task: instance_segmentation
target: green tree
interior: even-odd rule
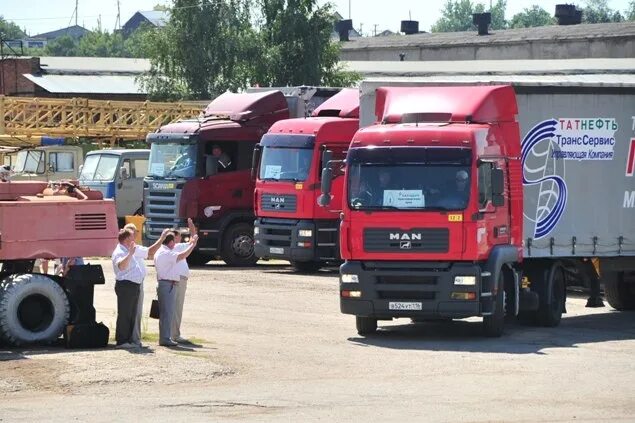
[[[527,8],[513,16],[509,25],[510,28],[522,28],[552,25],[555,23],[554,18],[543,8],[537,5],[534,5],[529,8]]]
[[[12,22],[5,20],[0,14],[0,37],[3,39],[20,39],[25,37],[26,35],[20,28],[19,26]]]
[[[625,12],[626,18],[629,21],[635,21],[635,0],[634,0],[629,3],[629,7],[628,8]]]
[[[77,56],[77,44],[75,40],[68,35],[64,35],[60,37],[53,40],[49,41],[44,49],[45,55],[50,56]]]
[[[155,38],[160,37],[159,31],[161,30],[145,23],[144,23],[124,40],[124,54],[126,57],[145,58],[150,58],[151,56],[152,46],[156,43]]]
[[[122,57],[126,56],[124,49],[124,41],[121,33],[111,33],[97,29],[85,35],[79,40],[76,51],[76,56],[97,57]]]
[[[483,3],[475,4],[468,0],[448,0],[445,4],[441,12],[442,16],[431,28],[432,32],[452,32],[472,30],[474,28],[472,14],[488,11],[492,14],[491,29],[495,30],[500,29],[504,29],[508,26],[505,18],[506,4],[506,0],[498,0],[492,5],[491,10],[487,10]]]
[[[299,85],[350,85],[357,77],[338,66],[340,45],[331,41],[334,22],[333,17],[334,13],[330,4],[319,6],[317,0],[258,0],[262,15],[262,19],[257,31],[260,41],[259,58],[256,62],[254,81],[261,85],[274,86]]]
[[[586,5],[582,10],[582,21],[585,23],[597,23],[620,22],[624,20],[624,19],[620,12],[612,9],[608,5],[608,0],[586,0]]]
[[[151,71],[140,80],[153,99],[208,99],[228,90],[235,91],[253,84],[265,85],[350,85],[358,76],[339,67],[339,44],[332,43],[330,37],[334,23],[330,6],[317,7],[317,0],[204,0],[175,0],[169,23],[162,29],[144,32],[140,54],[147,54],[151,61]],[[256,10],[257,16],[252,16],[251,10]]]

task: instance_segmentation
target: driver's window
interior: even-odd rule
[[[127,179],[131,177],[131,164],[129,159],[127,159],[123,161],[121,168],[121,174],[123,178],[123,179]]]
[[[491,179],[492,163],[481,163],[478,168],[478,176],[479,198],[479,206],[481,209],[486,207],[487,203],[492,199],[492,190]]]

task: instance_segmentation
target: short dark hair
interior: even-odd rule
[[[132,231],[124,228],[125,229],[121,229],[118,234],[118,242],[121,243],[130,237],[133,237],[134,235]]]
[[[175,238],[174,234],[170,232],[170,233],[167,234],[162,243],[163,245],[167,245],[171,242],[175,240]]]

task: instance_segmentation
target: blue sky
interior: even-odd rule
[[[389,29],[395,31],[399,29],[400,21],[409,18],[420,21],[420,30],[427,30],[438,19],[445,0],[331,0],[341,15],[348,18],[350,5],[355,28],[359,29],[361,24],[363,33],[371,34],[376,27],[378,31]],[[0,13],[6,18],[12,20],[25,29],[32,35],[62,28],[74,23],[71,17],[75,8],[75,0],[0,0]],[[114,29],[117,13],[117,0],[79,0],[78,23],[90,29],[97,27],[98,20],[101,14],[102,27],[110,31]],[[169,0],[120,0],[122,24],[138,10],[150,10],[156,4],[172,4]],[[564,1],[526,0],[507,0],[507,18],[534,4],[539,4],[552,14],[556,4]],[[628,7],[629,0],[609,0],[609,7],[623,11]],[[585,0],[578,0],[577,4],[584,4]],[[482,3],[489,4],[487,0]],[[478,4],[479,0],[473,1]]]

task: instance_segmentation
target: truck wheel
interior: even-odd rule
[[[250,267],[255,265],[258,259],[254,252],[254,247],[253,226],[247,223],[238,223],[231,226],[227,229],[223,238],[221,253],[222,260],[229,266],[244,267]]]
[[[63,289],[53,280],[43,275],[35,274],[25,274],[6,278],[2,282],[0,288],[0,337],[10,344],[16,346],[33,343],[50,343],[58,338],[68,322],[70,308],[68,299]]]
[[[500,272],[499,278],[497,284],[497,290],[494,302],[494,310],[493,314],[483,317],[483,332],[486,337],[499,337],[503,334],[505,322],[505,293],[503,272]]]
[[[305,262],[299,261],[291,261],[291,264],[295,271],[299,273],[313,273],[318,271],[322,266],[322,262],[314,261],[309,261]]]
[[[560,322],[564,309],[566,283],[565,280],[564,269],[557,263],[552,265],[550,269],[546,272],[547,276],[544,280],[538,291],[539,299],[539,307],[536,313],[536,320],[539,326],[552,327],[557,326]],[[547,292],[551,286],[551,300],[548,304],[549,292]]]
[[[377,329],[377,319],[370,318],[368,317],[356,316],[356,325],[357,333],[361,336],[367,336],[375,333]]]
[[[213,259],[215,257],[212,255],[208,255],[197,251],[193,251],[187,259],[187,261],[188,265],[193,266],[203,266]]]
[[[635,280],[628,281],[625,272],[605,272],[603,277],[605,296],[610,305],[615,309],[620,311],[635,310]]]

